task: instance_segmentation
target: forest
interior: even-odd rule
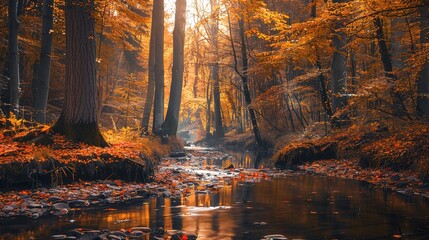
[[[258,239],[426,239],[429,235],[429,214],[429,198],[429,0],[74,0],[7,0],[0,2],[0,112],[0,224],[0,239]],[[258,209],[279,214],[278,218],[268,217]],[[50,224],[57,217],[71,222]],[[211,212],[188,220],[199,211]],[[185,206],[181,212],[175,212],[175,206]],[[289,214],[299,216],[299,220],[289,218]],[[27,222],[17,229],[17,222]]]

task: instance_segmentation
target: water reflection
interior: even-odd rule
[[[228,154],[231,156],[228,159],[222,162],[222,166],[223,168],[227,167],[231,164],[238,168],[250,169],[255,168],[255,169],[264,168],[270,168],[274,167],[274,161],[271,160],[270,157],[269,153],[265,152],[258,152],[256,153],[254,152],[234,150],[228,150]]]
[[[141,204],[115,209],[106,209],[99,211],[76,212],[68,217],[43,218],[35,220],[28,220],[2,223],[0,239],[28,239],[30,235],[40,239],[49,239],[49,235],[62,233],[74,228],[119,230],[137,226],[148,226],[152,228],[181,229],[196,233],[200,239],[260,239],[264,234],[281,233],[290,238],[317,239],[392,239],[393,234],[408,233],[407,239],[429,239],[429,205],[427,201],[384,191],[358,182],[308,176],[292,176],[287,178],[251,184],[237,182],[214,193],[206,194],[193,194],[187,198],[176,199],[164,198],[151,198]],[[259,224],[263,222],[267,225]]]
[[[391,239],[394,234],[406,233],[406,239],[429,239],[429,203],[425,200],[374,188],[370,185],[360,182],[302,175],[297,175],[284,178],[254,183],[233,181],[231,185],[224,186],[216,191],[206,193],[193,191],[189,197],[165,198],[150,198],[138,204],[80,212],[64,217],[46,217],[35,219],[0,220],[0,239],[29,239],[32,235],[37,239],[47,239],[54,234],[63,234],[74,228],[119,230],[139,226],[147,226],[151,228],[180,229],[196,233],[200,239],[260,239],[267,234],[281,233],[291,239]],[[232,152],[230,158],[225,160],[208,160],[207,164],[216,163],[225,167],[233,164],[238,168],[261,168],[270,167],[270,161],[266,158],[247,152]]]

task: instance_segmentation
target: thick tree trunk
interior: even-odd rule
[[[48,99],[49,89],[50,75],[51,57],[52,39],[53,19],[53,8],[54,0],[43,0],[42,15],[42,36],[41,45],[40,60],[38,74],[39,74],[36,81],[34,101],[34,107],[37,111],[36,116],[36,121],[42,123],[46,123],[46,110]]]
[[[428,122],[429,122],[429,60],[426,55],[426,60],[420,73],[419,78],[417,82],[417,109],[416,109],[418,117],[419,117]],[[424,0],[424,6],[420,7],[420,17],[421,15],[420,23],[420,27],[421,31],[420,36],[420,42],[422,46],[427,48],[429,43],[429,0]]]
[[[346,87],[347,75],[347,64],[346,43],[347,45],[346,34],[340,30],[336,32],[332,39],[333,45],[335,49],[334,51],[332,63],[331,68],[331,80],[332,100],[332,104],[333,112],[336,112],[347,105],[347,99],[346,95],[347,91]],[[333,0],[332,2],[337,4],[347,2],[350,0]],[[336,29],[340,29],[343,25],[339,22],[336,23]]]
[[[52,128],[53,131],[64,135],[70,140],[103,147],[108,145],[105,141],[101,134],[98,126],[97,111],[96,53],[94,19],[91,15],[93,8],[93,2],[89,0],[66,0],[66,70],[65,93],[65,100],[62,112],[60,117]]]
[[[388,81],[389,85],[389,91],[393,101],[394,114],[397,116],[404,116],[407,112],[402,99],[401,94],[396,91],[395,86],[398,79],[396,75],[393,72],[392,60],[390,55],[384,35],[382,23],[380,18],[374,18],[374,24],[376,28],[376,36],[383,65],[384,69],[384,74]]]
[[[181,99],[183,81],[184,63],[184,46],[185,36],[186,14],[186,0],[176,0],[175,25],[173,32],[173,58],[172,75],[172,79],[170,95],[168,108],[166,118],[162,128],[164,133],[174,136],[176,135],[178,127]]]
[[[224,133],[222,121],[221,110],[220,96],[219,77],[219,65],[218,42],[218,37],[219,25],[215,11],[215,8],[218,7],[218,0],[210,0],[211,12],[214,17],[213,21],[211,25],[211,33],[212,43],[214,54],[214,61],[212,65],[211,79],[213,84],[213,90],[214,110],[215,132],[214,137],[219,138],[224,138]]]
[[[333,111],[336,112],[347,105],[347,100],[346,96],[347,88],[346,90],[347,70],[346,68],[347,64],[347,56],[345,52],[346,42],[346,35],[344,32],[340,31],[333,37],[332,41],[335,49],[334,51],[332,63],[331,68],[331,79],[332,99],[332,103]]]
[[[243,92],[245,99],[247,108],[249,113],[252,126],[255,137],[257,143],[260,147],[264,148],[266,147],[263,142],[262,139],[257,122],[256,115],[252,105],[251,104],[251,98],[248,86],[248,64],[247,51],[245,37],[244,21],[241,17],[238,21],[239,25],[239,30],[241,42],[242,69],[242,72],[241,76],[243,85]]]
[[[155,32],[156,27],[155,22],[155,9],[153,6],[152,15],[151,31],[150,40],[149,54],[148,65],[148,84],[146,98],[144,107],[143,111],[143,115],[141,123],[141,127],[143,132],[149,132],[149,122],[153,104],[155,87],[155,48],[156,36]]]
[[[163,56],[164,52],[164,0],[158,0],[154,2],[155,13],[155,18],[154,20],[157,27],[155,32],[156,36],[155,47],[155,90],[154,107],[153,126],[152,131],[154,134],[161,135],[162,133],[162,125],[164,121],[164,60]]]
[[[18,36],[18,32],[19,24],[17,13],[18,4],[17,0],[9,0],[8,11],[9,16],[8,23],[9,32],[8,41],[9,66],[10,82],[9,89],[10,87],[10,107],[9,111],[17,115],[19,111],[19,103],[20,87],[19,64]]]

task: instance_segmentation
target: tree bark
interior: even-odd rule
[[[145,132],[149,130],[149,122],[153,104],[155,87],[155,48],[156,36],[155,31],[156,33],[155,16],[155,5],[153,6],[152,15],[151,31],[150,40],[149,54],[148,65],[148,84],[146,97],[141,124],[142,131]]]
[[[211,26],[212,43],[214,54],[214,61],[212,65],[211,79],[213,84],[213,90],[214,110],[215,132],[214,137],[219,138],[224,138],[224,133],[222,121],[221,110],[220,96],[219,77],[219,63],[218,42],[218,38],[219,24],[217,18],[217,14],[215,14],[215,9],[218,4],[218,0],[210,0],[211,12],[214,18]]]
[[[20,87],[19,64],[18,36],[19,22],[17,14],[18,3],[17,0],[9,0],[8,11],[9,16],[8,21],[9,34],[8,39],[9,68],[10,80],[10,86],[9,84],[10,92],[10,107],[9,111],[14,113],[16,116],[19,112],[19,103]]]
[[[248,86],[248,65],[247,50],[245,38],[244,20],[241,17],[238,21],[239,25],[239,31],[241,42],[242,67],[241,80],[242,78],[243,88],[243,95],[244,93],[246,103],[253,129],[253,130],[257,144],[261,147],[264,148],[266,147],[262,140],[254,110],[251,104],[251,98]]]
[[[332,107],[334,112],[336,112],[347,105],[346,90],[347,71],[346,69],[347,59],[345,51],[346,43],[346,35],[343,31],[337,32],[337,36],[334,36],[332,40],[335,49],[334,51],[332,63],[331,68],[331,78],[332,100]]]
[[[37,111],[36,116],[36,121],[42,123],[46,123],[46,109],[48,100],[50,77],[51,56],[52,40],[53,18],[53,8],[54,0],[43,0],[42,13],[42,34],[41,47],[39,68],[38,75],[35,88],[36,90],[34,98],[34,107]]]
[[[417,107],[416,111],[418,117],[422,118],[424,121],[429,122],[429,60],[426,55],[426,59],[417,82]],[[420,42],[423,47],[428,48],[429,42],[429,0],[424,0],[424,6],[420,7],[420,30],[421,28],[420,37]]]
[[[193,91],[193,97],[196,98],[198,97],[197,90],[197,85],[199,78],[199,73],[200,57],[199,36],[198,31],[195,30],[195,34],[194,38],[195,44],[195,57],[194,70],[194,74]]]
[[[396,75],[393,72],[392,60],[387,46],[383,30],[381,19],[379,17],[374,19],[374,24],[376,28],[376,36],[378,44],[382,62],[384,69],[384,74],[388,81],[390,94],[393,100],[394,115],[399,116],[404,116],[407,112],[402,99],[401,95],[396,91],[395,86],[398,79]]]
[[[316,48],[316,64],[318,71],[319,90],[321,99],[321,102],[326,115],[330,118],[332,117],[333,113],[330,102],[327,90],[327,85],[326,83],[327,81],[322,71],[322,64],[320,60],[320,56],[317,47]],[[316,3],[315,0],[312,0],[311,11],[311,17],[316,19],[317,13]]]
[[[176,0],[175,25],[173,32],[173,58],[172,75],[172,79],[169,102],[166,118],[164,123],[162,127],[164,133],[174,136],[176,135],[178,127],[181,99],[183,81],[184,63],[184,44],[185,36],[186,14],[186,0]]]
[[[61,115],[55,124],[52,128],[53,131],[65,135],[69,140],[103,147],[108,146],[100,132],[98,124],[97,111],[97,93],[96,70],[96,51],[94,22],[94,18],[91,14],[93,10],[93,1],[89,0],[66,0],[66,69],[65,92],[65,100]]]
[[[154,134],[161,135],[162,133],[162,125],[164,121],[164,60],[163,56],[164,52],[164,0],[155,0],[154,3],[154,12],[155,16],[154,19],[156,27],[155,36],[156,34],[155,49],[155,90],[154,107],[153,126],[152,131]]]

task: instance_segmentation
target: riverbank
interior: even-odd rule
[[[165,156],[154,169],[154,175],[150,177],[150,182],[142,183],[118,180],[77,181],[69,184],[65,184],[48,188],[44,187],[31,189],[8,191],[0,194],[0,220],[21,217],[37,218],[50,215],[59,216],[68,215],[75,210],[104,208],[115,205],[139,202],[151,197],[165,197],[170,198],[174,201],[194,194],[207,194],[211,192],[215,192],[224,187],[231,185],[233,181],[254,182],[285,174],[282,172],[267,170],[262,171],[255,169],[236,169],[232,167],[224,169],[204,164],[207,159],[215,161],[227,158],[228,154],[215,150],[206,151],[199,148],[195,150],[188,150],[186,156],[173,158]]]
[[[307,172],[342,178],[352,179],[364,181],[402,193],[414,194],[429,198],[429,128],[425,125],[416,125],[403,127],[392,130],[378,124],[373,124],[368,126],[352,127],[339,131],[328,136],[313,140],[302,141],[289,144],[277,151],[273,158],[276,162],[276,167],[283,168],[301,169]]]

